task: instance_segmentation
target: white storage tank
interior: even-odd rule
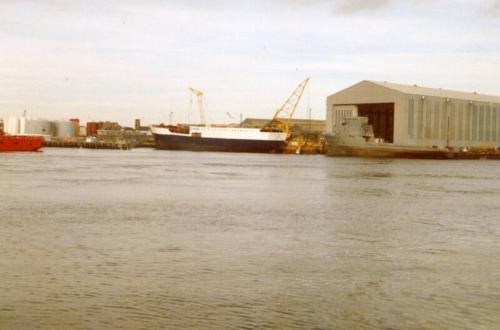
[[[4,132],[11,135],[16,135],[20,133],[19,129],[20,121],[18,117],[8,117],[4,122]]]
[[[51,122],[47,120],[34,119],[30,119],[26,118],[25,120],[24,127],[24,131],[21,131],[20,134],[27,135],[53,135],[53,130]]]
[[[73,123],[69,121],[55,121],[57,122],[53,122],[54,132],[53,130],[53,135],[60,138],[75,137],[76,135],[76,131],[74,123]]]
[[[27,118],[23,116],[19,118],[19,128],[18,132],[21,133],[21,132],[25,132],[26,128],[26,122]]]

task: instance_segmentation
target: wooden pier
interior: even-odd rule
[[[99,149],[109,149],[124,150],[128,150],[132,148],[131,144],[124,142],[125,143],[107,142],[86,142],[64,141],[45,141],[44,144],[45,147],[71,148]]]

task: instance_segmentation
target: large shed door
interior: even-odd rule
[[[368,124],[372,125],[374,133],[375,138],[379,138],[384,140],[385,142],[392,143],[394,139],[394,103],[379,103],[375,104],[358,104],[358,117],[368,117]]]

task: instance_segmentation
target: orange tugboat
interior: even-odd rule
[[[43,145],[43,137],[31,136],[5,135],[0,131],[0,152],[25,151],[36,151],[40,149]]]

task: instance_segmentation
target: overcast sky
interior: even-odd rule
[[[331,0],[217,1],[122,0],[50,1],[0,0],[0,117],[21,114],[25,108],[32,117],[55,119],[78,117],[82,120],[116,120],[125,125],[132,125],[133,118],[141,118],[145,124],[168,122],[171,111],[175,122],[198,121],[196,104],[192,105],[187,86],[192,86],[205,92],[209,116],[214,122],[228,122],[227,111],[234,116],[270,118],[298,84],[308,76],[312,79],[295,116],[306,118],[308,105],[314,118],[324,118],[326,96],[364,79],[386,81],[486,93],[500,95],[500,0],[406,0]]]

